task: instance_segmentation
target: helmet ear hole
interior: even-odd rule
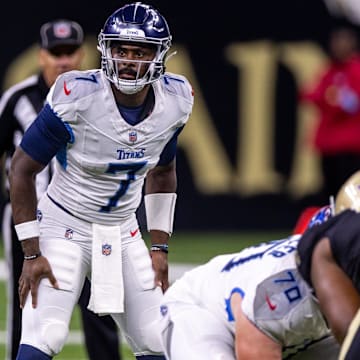
[[[138,2],[121,7],[115,11],[106,21],[98,37],[98,47],[101,52],[102,62],[102,68],[105,74],[106,78],[114,84],[118,90],[128,94],[132,94],[137,92],[144,88],[144,86],[160,79],[165,71],[165,61],[166,55],[170,48],[172,37],[167,23],[164,17],[154,7]],[[150,61],[135,60],[139,65],[143,64],[149,67],[145,74],[137,76],[135,80],[125,80],[119,77],[117,69],[117,61],[112,57],[111,48],[111,43],[114,41],[133,42],[139,44],[143,44],[148,47],[154,47],[156,51],[155,57]]]

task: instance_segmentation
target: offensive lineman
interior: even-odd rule
[[[121,328],[138,360],[163,359],[157,324],[158,308],[164,291],[168,288],[167,244],[172,231],[176,197],[176,178],[175,159],[177,138],[191,114],[193,103],[192,88],[185,77],[165,72],[165,57],[171,45],[171,36],[165,18],[153,7],[138,2],[126,5],[114,12],[107,20],[99,35],[99,47],[102,57],[102,69],[69,72],[59,77],[50,90],[46,104],[33,124],[25,134],[13,157],[10,175],[10,195],[17,234],[22,245],[25,260],[19,284],[20,303],[23,308],[23,328],[18,360],[48,360],[60,352],[65,342],[70,318],[86,275],[91,277],[92,285],[89,307],[98,314],[110,313]],[[37,212],[36,197],[33,179],[55,155],[57,159],[55,172],[46,195],[41,198]],[[145,204],[147,224],[151,239],[150,255],[142,238],[135,212],[140,203],[145,179]]]
[[[247,248],[237,253],[220,255],[186,273],[169,288],[165,294],[160,309],[163,317],[161,321],[163,347],[168,360],[233,360],[237,359],[256,360],[304,359],[311,360],[322,357],[333,360],[337,359],[339,347],[330,330],[309,285],[302,279],[297,268],[295,254],[301,235],[297,234],[285,239],[272,241]],[[319,210],[312,219],[309,226],[325,221],[331,216],[331,208],[327,206]]]

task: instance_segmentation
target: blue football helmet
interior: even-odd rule
[[[126,94],[133,94],[138,92],[143,89],[146,84],[149,84],[159,79],[165,71],[165,61],[166,55],[170,48],[172,37],[170,33],[168,25],[164,17],[155,9],[151,6],[140,2],[136,2],[124,6],[115,11],[106,21],[98,37],[98,48],[101,53],[101,58],[102,68],[107,79],[113,83],[117,89]],[[130,60],[138,63],[137,76],[136,80],[127,80],[119,78],[119,73],[117,63],[121,60],[112,58],[111,49],[111,43],[114,41],[122,41],[149,44],[155,45],[157,49],[155,57],[152,61],[141,61]],[[143,77],[139,77],[139,70],[142,65],[147,65],[148,69]]]

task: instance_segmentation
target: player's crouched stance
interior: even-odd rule
[[[205,264],[186,273],[169,288],[165,294],[160,308],[162,315],[162,340],[167,360],[225,360],[238,359],[255,360],[264,359],[268,360],[293,359],[337,359],[339,347],[329,329],[310,286],[305,282],[298,272],[295,255],[301,235],[297,234],[282,240],[277,240],[247,248],[238,253],[217,256]],[[316,213],[309,224],[318,224],[320,219],[326,220],[331,213],[328,206]]]
[[[168,287],[168,241],[172,232],[176,198],[176,158],[177,139],[192,112],[193,96],[191,86],[184,76],[165,72],[165,57],[171,45],[171,36],[166,21],[158,11],[149,5],[137,2],[121,7],[109,17],[99,35],[99,46],[102,56],[102,69],[68,72],[58,77],[48,95],[46,104],[24,136],[11,161],[10,184],[10,196],[15,226],[24,254],[24,264],[19,282],[20,303],[23,308],[22,331],[18,360],[49,360],[60,352],[68,335],[70,319],[86,276],[91,277],[91,294],[89,308],[97,314],[112,314],[138,360],[164,360],[160,339],[158,308],[164,292]],[[33,178],[56,156],[54,175],[45,195],[40,200],[36,219],[37,202]],[[151,243],[150,254],[139,229],[136,212],[141,201],[144,184],[146,217]]]
[[[57,284],[54,288],[48,279],[41,280],[38,289],[37,304],[36,308],[32,308],[32,297],[28,295],[23,310],[23,329],[21,343],[31,345],[31,349],[21,344],[20,359],[48,359],[52,357],[33,356],[34,347],[51,356],[60,353],[68,335],[68,327],[73,309],[78,299],[84,278],[89,271],[89,267],[92,263],[92,286],[97,287],[92,293],[89,306],[97,313],[110,313],[118,325],[122,328],[129,344],[137,356],[149,354],[156,355],[162,352],[158,336],[160,332],[156,321],[158,305],[163,295],[160,286],[154,286],[154,273],[148,251],[138,230],[134,237],[129,234],[138,228],[137,220],[132,216],[129,220],[121,222],[121,234],[117,234],[118,228],[114,227],[111,235],[108,228],[88,223],[65,213],[45,197],[39,203],[39,213],[41,217],[40,228],[45,234],[41,236],[40,243],[42,258],[36,266],[41,266],[40,261],[49,261]],[[122,241],[121,248],[117,243],[120,235]],[[98,244],[88,243],[91,238]],[[153,358],[144,356],[138,358],[145,359]],[[153,359],[163,359],[161,356]],[[109,240],[103,242],[104,237]],[[26,352],[30,350],[31,356]]]

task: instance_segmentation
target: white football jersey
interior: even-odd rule
[[[48,94],[47,100],[50,106],[66,125],[72,134],[71,143],[57,155],[56,169],[48,191],[49,196],[75,216],[87,221],[110,225],[127,218],[138,208],[141,200],[143,183],[147,172],[157,165],[161,152],[177,130],[186,123],[192,110],[193,102],[192,88],[184,76],[166,73],[162,79],[152,84],[155,96],[155,104],[152,112],[136,125],[131,125],[123,119],[115,101],[109,81],[104,77],[102,70],[95,69],[86,71],[73,71],[60,75]]]
[[[168,305],[177,302],[192,304],[208,309],[210,313],[216,316],[230,333],[235,334],[235,324],[230,305],[230,295],[237,291],[243,297],[242,306],[243,311],[250,321],[265,333],[283,346],[284,353],[295,352],[297,347],[302,348],[319,339],[328,336],[330,332],[309,287],[300,276],[296,268],[295,257],[299,236],[294,236],[287,239],[274,241],[247,248],[238,253],[217,256],[207,263],[188,272],[171,286],[164,295],[163,305]]]

